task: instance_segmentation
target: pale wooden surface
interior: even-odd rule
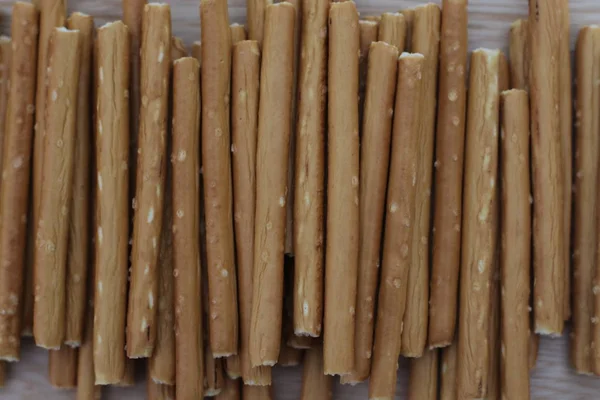
[[[545,339],[541,342],[539,364],[532,377],[532,391],[534,399],[586,400],[600,398],[600,379],[575,375],[568,365],[567,337],[557,339]],[[485,47],[507,48],[507,28],[514,19],[525,16],[527,11],[527,0],[470,0],[470,48]],[[59,391],[51,388],[46,379],[47,357],[45,351],[35,348],[31,342],[26,342],[20,363],[11,366],[7,379],[7,386],[0,391],[0,399],[12,400],[21,399],[35,399],[54,400],[75,398],[72,391]],[[184,39],[187,45],[199,38],[198,0],[172,0],[173,32]],[[69,10],[82,11],[95,16],[98,24],[120,18],[121,0],[69,0]],[[600,22],[600,2],[596,0],[571,0],[572,36],[573,41],[580,26]],[[277,371],[275,375],[276,398],[284,400],[298,399],[302,372],[296,368]],[[416,0],[357,0],[362,15],[368,15],[389,11],[394,11],[422,3]],[[137,387],[126,389],[105,389],[103,399],[144,399],[143,383],[138,383]],[[335,398],[352,400],[367,399],[367,386],[342,387],[338,385],[335,389]],[[242,0],[229,0],[231,22],[244,22],[245,4]],[[399,398],[405,398],[407,382],[406,364],[402,361],[398,386]],[[0,11],[4,14],[10,14],[10,0],[0,0]],[[8,33],[8,18],[2,20],[2,33]]]

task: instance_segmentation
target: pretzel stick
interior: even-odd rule
[[[237,379],[242,376],[241,367],[241,359],[240,355],[233,355],[226,358],[224,368],[228,378],[231,379]]]
[[[245,29],[244,25],[241,25],[237,23],[234,23],[230,25],[231,35],[232,46],[241,41],[243,41],[247,39],[246,29]]]
[[[363,184],[360,189],[360,231],[357,292],[354,355],[354,368],[352,374],[341,377],[342,383],[357,383],[366,380],[370,374],[374,327],[375,300],[380,263],[381,235],[383,224],[388,173],[393,111],[396,88],[398,49],[394,46],[382,41],[373,43],[369,52],[369,68],[362,135],[361,152],[360,180]]]
[[[78,349],[67,346],[62,346],[59,350],[49,350],[49,361],[48,365],[49,373],[49,381],[52,386],[56,388],[67,389],[71,389],[76,387],[77,377],[77,371]]]
[[[202,41],[211,45],[202,46],[202,67],[201,72],[202,86],[202,155],[206,210],[207,234],[208,277],[210,322],[210,344],[215,357],[223,357],[238,353],[238,323],[236,273],[234,266],[234,252],[232,206],[231,153],[229,113],[230,76],[231,72],[231,43],[228,11],[226,2],[214,0],[201,0]]]
[[[113,386],[120,387],[130,387],[135,385],[135,359],[125,358],[125,367],[124,372],[119,381]]]
[[[302,167],[296,168],[295,180],[296,184],[294,207],[294,296],[294,334],[315,337],[321,334],[323,310],[324,213],[325,161],[325,124],[327,57],[327,37],[319,34],[328,30],[329,1],[309,0],[304,3],[301,39],[301,53],[305,55],[300,59],[298,83],[298,109],[295,164]]]
[[[3,148],[5,133],[5,125],[8,106],[10,73],[12,49],[11,46],[11,39],[6,36],[0,36],[0,169],[3,161]],[[0,183],[0,189],[1,187],[1,181]]]
[[[561,133],[559,116],[560,74],[558,67],[560,52],[560,36],[563,23],[558,11],[562,8],[560,0],[551,0],[545,2],[531,1],[529,23],[531,58],[530,89],[532,165],[533,177],[534,217],[533,221],[534,297],[535,333],[547,335],[561,335],[564,327],[564,275],[565,261],[564,252],[566,248],[564,244],[564,177],[562,173]]]
[[[262,47],[264,31],[265,29],[265,16],[268,5],[272,4],[272,0],[249,0],[247,3],[247,17],[248,39],[257,41],[260,49]]]
[[[321,345],[317,345],[305,352],[302,381],[302,389],[300,397],[301,400],[331,400],[333,395],[332,390],[333,382],[333,378],[324,374],[323,363],[323,350]]]
[[[148,375],[146,382],[146,392],[148,400],[175,400],[175,387],[170,385],[163,384],[155,382],[152,378]]]
[[[304,350],[312,348],[318,340],[314,337],[308,336],[304,336],[290,335],[287,339],[287,345],[293,348],[298,349],[304,349]]]
[[[44,149],[46,140],[45,117],[45,108],[47,99],[48,71],[48,50],[50,38],[54,28],[65,25],[67,0],[47,0],[35,5],[40,10],[39,21],[39,30],[37,64],[37,81],[35,103],[35,116],[33,156],[31,216],[29,228],[26,255],[27,259],[23,310],[23,323],[22,327],[23,335],[28,336],[33,336],[34,304],[34,254],[36,245],[39,214],[44,166]]]
[[[384,235],[383,256],[373,354],[369,392],[369,399],[392,399],[396,390],[397,364],[401,349],[402,320],[405,310],[407,289],[406,284],[409,272],[411,255],[411,242],[416,214],[416,189],[415,180],[418,173],[419,129],[423,115],[421,111],[424,92],[423,76],[425,65],[424,57],[420,54],[402,53],[398,63],[398,73],[392,139],[390,168],[386,204],[386,219]]]
[[[592,342],[596,342],[595,329],[592,324],[592,319],[596,314],[594,307],[594,291],[589,288],[594,279],[597,244],[597,224],[594,216],[597,212],[596,203],[597,197],[598,159],[596,149],[600,143],[599,138],[600,121],[595,111],[600,104],[600,88],[593,83],[600,79],[600,66],[598,58],[600,54],[600,27],[586,26],[579,31],[576,47],[576,77],[577,81],[576,108],[576,129],[575,168],[577,172],[574,184],[573,245],[574,252],[573,257],[573,316],[571,350],[571,361],[577,373],[588,374],[592,372],[596,352],[592,346]]]
[[[216,397],[217,400],[238,400],[241,398],[240,393],[240,381],[229,378],[224,379],[224,385],[222,390]]]
[[[329,64],[328,139],[329,153],[328,158],[327,207],[326,274],[325,282],[326,288],[324,327],[324,370],[327,375],[342,375],[351,373],[354,366],[354,353],[355,335],[354,331],[358,268],[359,198],[359,133],[358,106],[356,99],[358,92],[358,69],[359,40],[358,15],[354,1],[331,4],[329,22]]]
[[[100,399],[101,393],[101,386],[95,386],[94,366],[93,343],[93,309],[90,303],[86,309],[85,324],[82,342],[78,350],[77,371],[77,389],[76,400],[91,400]]]
[[[272,386],[252,386],[244,385],[242,389],[242,398],[245,400],[272,400],[273,396],[273,391]]]
[[[422,105],[421,110],[424,114],[419,130],[419,159],[415,203],[417,208],[415,214],[415,228],[413,232],[411,258],[411,267],[409,271],[407,301],[403,324],[402,339],[402,354],[406,357],[417,357],[422,354],[427,340],[429,288],[429,244],[432,180],[433,168],[436,101],[440,23],[440,8],[433,3],[415,8],[415,12],[411,51],[423,54],[425,58]]]
[[[438,368],[439,358],[437,349],[429,349],[424,351],[423,356],[419,358],[414,358],[410,360],[410,366],[408,390],[408,397],[412,399],[436,400],[438,391]]]
[[[467,129],[466,133],[462,244],[463,254],[461,264],[460,304],[470,306],[460,307],[457,365],[457,398],[486,398],[489,366],[489,351],[488,344],[489,334],[490,294],[497,236],[497,192],[496,188],[498,149],[498,97],[500,52],[495,50],[477,49],[471,55],[470,92],[467,113]]]
[[[467,0],[444,0],[441,27],[440,56],[437,127],[436,138],[436,173],[433,221],[434,226],[431,283],[430,287],[428,344],[431,348],[448,346],[452,343],[456,329],[457,301],[460,259],[461,228],[465,123],[465,114],[467,97],[465,73],[467,69],[468,30]]]
[[[415,8],[411,9],[406,9],[401,11],[405,19],[406,33],[405,41],[405,45],[406,51],[412,51],[412,44],[413,40],[412,37],[415,13]]]
[[[529,202],[530,188],[530,172],[527,160],[529,153],[529,114],[527,93],[521,89],[502,92],[501,100],[502,112],[501,136],[502,148],[501,170],[502,176],[502,240],[501,263],[502,285],[502,331],[503,354],[501,362],[502,374],[502,395],[506,398],[529,398],[529,345],[530,327],[529,312],[531,244],[531,226],[522,222],[531,220],[531,206]]]
[[[204,364],[205,377],[204,378],[204,397],[213,397],[219,394],[222,390],[224,378],[223,374],[222,363],[223,359],[219,358],[214,358],[209,344],[207,343],[205,347],[204,354],[205,359]]]
[[[362,18],[366,21],[373,22],[375,22],[377,26],[381,21],[381,15],[367,15]],[[335,2],[339,2],[339,0],[332,0]],[[375,39],[374,41],[376,41]]]
[[[48,48],[48,66],[51,70],[47,78],[47,86],[46,115],[44,121],[46,135],[43,155],[44,165],[43,169],[45,177],[42,181],[37,222],[36,247],[34,251],[34,282],[35,286],[34,323],[34,336],[36,345],[49,349],[59,349],[65,337],[66,289],[66,266],[68,246],[69,220],[71,212],[76,130],[77,103],[81,50],[81,40],[79,31],[73,31],[62,28],[56,28],[51,37]]]
[[[381,16],[381,20],[379,24],[378,35],[378,40],[389,44],[396,47],[399,52],[403,51],[405,47],[406,31],[406,25],[404,16],[400,13],[383,13]]]
[[[529,23],[527,19],[518,19],[511,25],[509,35],[510,49],[509,54],[511,62],[510,61],[511,88],[529,90],[529,85],[530,50],[529,47]]]
[[[129,41],[128,28],[121,22],[106,24],[97,31],[96,137],[95,158],[97,173],[96,182],[95,213],[96,217],[94,307],[94,365],[96,384],[119,383],[125,371],[125,355],[123,351],[125,343],[125,324],[128,257],[128,247],[129,205],[128,190],[129,176],[126,168],[129,156],[129,67]],[[121,67],[113,69],[114,64]]]
[[[201,67],[201,53],[202,49],[201,42],[199,41],[195,41],[192,45],[192,49],[191,53],[193,58],[195,58],[199,63]]]
[[[172,62],[180,58],[186,57],[188,56],[188,52],[183,41],[180,37],[172,36],[171,41],[171,53],[170,57]]]
[[[359,20],[360,42],[359,71],[359,127],[362,127],[363,123],[363,114],[367,79],[369,50],[372,43],[378,41],[379,24],[379,20],[367,20],[365,16],[365,20]]]
[[[489,371],[488,376],[487,399],[492,400],[497,400],[501,399],[501,332],[501,311],[500,288],[500,276],[499,253],[497,248],[494,259],[493,274],[492,281],[490,287],[490,302],[489,325],[488,349],[489,355]],[[497,204],[495,213],[497,218],[499,218],[499,207]],[[528,378],[528,373],[524,376]],[[499,174],[499,179],[502,175],[503,174]],[[528,356],[527,352],[523,353]],[[499,196],[500,192],[497,190]]]
[[[441,352],[440,388],[440,400],[456,400],[456,376],[457,372],[456,368],[457,348],[457,344],[455,340],[451,345],[440,350]]]
[[[171,18],[169,4],[147,4],[144,9],[141,48],[141,76],[140,83],[142,100],[140,112],[139,142],[133,232],[133,243],[131,255],[131,273],[127,321],[127,354],[129,358],[138,358],[149,357],[154,349],[157,331],[157,310],[154,304],[158,302],[158,286],[159,274],[157,265],[159,257],[159,245],[161,241],[161,229],[164,216],[164,210],[166,163],[166,137],[168,105],[171,40]]]

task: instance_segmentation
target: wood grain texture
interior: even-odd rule
[[[538,363],[532,377],[532,399],[547,399],[551,398],[567,400],[594,399],[600,390],[600,379],[575,374],[568,363],[567,333],[560,339],[542,339]],[[527,14],[527,0],[469,0],[469,48],[484,47],[499,47],[506,50],[508,46],[508,30],[511,22]],[[60,392],[50,387],[45,369],[47,352],[35,348],[30,340],[24,340],[21,363],[12,365],[7,375],[6,387],[0,391],[0,397],[4,400],[32,399],[57,400],[74,398],[74,391]],[[173,34],[182,37],[188,46],[195,40],[199,40],[200,33],[198,11],[199,0],[171,0],[173,20],[177,22],[173,26]],[[69,0],[69,12],[76,10],[94,15],[97,26],[121,17],[121,0]],[[571,50],[577,33],[581,26],[598,22],[600,15],[600,4],[595,0],[572,0],[570,7],[572,25],[571,34]],[[296,399],[301,387],[301,368],[274,369],[275,398],[282,400]],[[356,0],[362,15],[370,15],[407,8],[422,3],[422,0]],[[135,387],[106,389],[103,393],[103,399],[127,398],[132,400],[145,399],[145,383],[141,381]],[[367,398],[367,386],[343,387],[336,383],[334,387],[334,399],[358,400]],[[231,22],[244,22],[245,0],[229,0]],[[407,364],[403,359],[400,364],[398,386],[399,398],[406,399],[407,377]],[[5,15],[10,13],[11,0],[0,0],[0,14]],[[2,18],[1,33],[9,33],[9,18]]]

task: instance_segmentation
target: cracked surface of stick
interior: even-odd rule
[[[440,400],[456,400],[456,373],[457,343],[455,340],[451,345],[439,350],[441,353],[440,380],[439,384],[440,386]]]
[[[402,339],[402,354],[406,357],[419,357],[423,352],[427,340],[428,322],[429,280],[429,254],[431,199],[433,167],[435,124],[439,43],[440,39],[440,10],[438,5],[429,3],[415,8],[415,15],[413,25],[411,51],[423,54],[425,58],[422,105],[421,111],[424,115],[419,130],[418,173],[416,183],[416,196],[415,227],[413,231],[411,259],[411,267],[409,271],[407,301],[403,324]]]
[[[141,102],[138,141],[137,175],[136,179],[133,233],[133,244],[131,254],[131,270],[127,322],[127,354],[129,358],[143,358],[151,355],[155,345],[157,330],[158,283],[159,278],[158,265],[164,209],[166,169],[166,137],[169,91],[170,86],[171,26],[171,16],[169,4],[149,4],[144,7],[141,44],[141,69],[140,86]]]
[[[4,158],[2,186],[0,192],[0,251],[1,256],[0,271],[0,335],[0,359],[8,361],[18,361],[20,357],[20,345],[22,309],[21,300],[26,292],[23,286],[27,227],[27,211],[29,195],[29,186],[22,183],[29,182],[31,169],[32,145],[36,75],[35,67],[37,36],[38,13],[34,6],[23,2],[18,2],[13,5],[11,30],[12,42],[19,45],[12,52],[10,74],[10,86],[4,133],[3,150]]]
[[[47,96],[45,112],[45,144],[43,154],[44,165],[40,196],[38,219],[33,221],[37,228],[34,256],[34,320],[33,329],[36,345],[47,349],[59,349],[65,337],[66,296],[65,292],[69,230],[69,222],[71,213],[76,133],[77,102],[81,49],[81,32],[62,28],[55,28],[48,45],[48,66],[51,70],[47,77]]]
[[[204,352],[203,337],[202,299],[200,294],[201,290],[199,220],[200,194],[200,91],[199,62],[193,58],[185,58],[175,62],[173,69],[173,103],[172,150],[171,161],[173,165],[173,209],[180,212],[181,218],[177,217],[173,224],[173,247],[175,306],[176,395],[180,398],[186,399],[200,397],[203,391],[204,372],[203,367]]]
[[[256,162],[256,149],[258,122],[260,59],[260,53],[257,41],[243,41],[233,46],[232,81],[232,145],[236,150],[232,155],[234,206],[237,263],[240,328],[240,357],[242,378],[245,384],[263,385],[271,383],[270,369],[263,367],[252,368],[249,351],[251,323],[253,281],[254,245],[254,220],[256,188],[255,184]]]
[[[129,52],[130,47],[128,29],[121,21],[102,26],[97,32],[97,49],[96,64],[97,68],[95,161],[97,171],[95,205],[96,226],[95,239],[94,324],[94,364],[96,384],[112,384],[120,382],[125,370],[125,328],[128,263],[129,202],[128,191],[129,175],[126,167],[129,157],[129,102],[128,98],[129,82]]]
[[[295,8],[290,4],[285,2],[267,7],[261,66],[257,149],[256,154],[256,197],[254,247],[253,290],[250,341],[250,358],[253,366],[273,366],[277,362],[281,343],[284,250],[286,217],[288,157],[290,133],[291,93],[293,74],[293,46],[295,15]]]
[[[333,377],[324,374],[323,357],[323,349],[321,344],[314,346],[305,352],[303,364],[302,384],[300,400],[331,400],[333,397],[332,385],[333,387]]]
[[[411,399],[436,400],[438,391],[438,375],[439,353],[437,349],[426,349],[421,358],[414,358],[410,360],[409,382],[408,389],[408,397]]]
[[[400,13],[383,13],[381,16],[381,21],[379,22],[378,33],[378,41],[385,42],[396,47],[399,52],[404,52],[406,35],[406,24],[404,15]]]
[[[329,1],[311,0],[303,4],[303,21],[301,37],[301,51],[304,56],[300,60],[298,82],[298,110],[296,144],[296,185],[294,207],[294,302],[294,333],[299,335],[320,336],[322,328],[323,308],[324,224],[325,152],[325,124],[327,76],[327,36],[319,34],[328,30]],[[304,313],[305,303],[309,311]]]
[[[91,77],[92,69],[91,65],[94,28],[94,19],[90,16],[76,12],[71,15],[67,21],[68,29],[79,30],[80,34],[81,47],[79,81],[77,99],[76,129],[72,197],[72,201],[69,231],[67,262],[66,289],[66,307],[65,344],[70,346],[77,347],[81,344],[84,332],[85,314],[87,307],[87,292],[89,253],[90,242],[89,238],[90,228],[89,224],[90,208],[90,156],[92,143],[91,94],[92,81]]]
[[[529,90],[529,84],[530,53],[529,44],[529,21],[526,19],[518,19],[511,25],[509,33],[509,47],[510,65],[511,87],[517,89]]]
[[[564,253],[566,249],[564,234],[564,180],[561,149],[560,102],[560,74],[559,70],[560,36],[563,23],[561,15],[562,0],[530,0],[529,5],[529,23],[531,59],[530,83],[532,176],[534,205],[533,212],[533,224],[534,302],[535,332],[539,334],[557,336],[562,334],[564,325],[564,268],[566,268]]]
[[[50,350],[48,366],[49,370],[49,382],[53,387],[63,389],[72,389],[77,387],[77,379],[78,349],[64,345],[58,350]]]
[[[380,41],[371,44],[369,55],[369,67],[363,123],[360,162],[360,215],[359,248],[354,355],[354,366],[352,374],[341,377],[342,383],[356,383],[366,380],[370,374],[374,332],[375,297],[377,293],[379,269],[381,262],[380,253],[382,245],[382,237],[389,163],[393,112],[396,89],[397,69],[399,52],[398,48],[385,42]]]
[[[260,49],[262,45],[264,33],[266,9],[268,5],[272,4],[272,0],[247,0],[247,17],[248,39],[257,41]]]
[[[425,61],[423,55],[403,53],[398,62],[398,69],[390,164],[386,204],[386,220],[384,233],[383,256],[375,333],[369,390],[369,399],[393,399],[396,387],[398,360],[401,350],[401,339],[403,319],[406,304],[407,286],[411,255],[411,243],[416,217],[416,179],[418,172],[419,129],[423,115],[421,111],[424,88],[423,84]]]
[[[466,104],[467,98],[466,85],[468,30],[467,0],[444,0],[441,27],[437,126],[435,157],[437,162],[433,216],[433,225],[435,229],[433,236],[433,247],[431,281],[430,286],[428,343],[429,347],[442,347],[450,345],[454,337],[456,326],[461,234],[465,123]]]
[[[498,222],[496,213],[498,200],[496,185],[498,162],[499,90],[499,74],[500,52],[496,50],[478,49],[471,54],[470,93],[468,104],[465,152],[465,163],[461,267],[458,354],[457,398],[485,398],[487,389],[489,365],[489,336],[490,292],[496,247]]]
[[[531,251],[531,225],[526,222],[531,220],[530,189],[530,172],[529,165],[526,161],[529,156],[529,99],[527,93],[521,89],[502,92],[501,99],[502,116],[501,133],[502,154],[501,165],[502,186],[501,239],[501,265],[502,309],[501,326],[502,352],[501,367],[502,397],[507,398],[529,399],[529,358],[530,322],[529,307]]]
[[[331,4],[329,22],[328,137],[327,226],[325,282],[326,290],[324,313],[324,370],[327,375],[344,375],[352,372],[354,365],[354,353],[355,335],[354,331],[358,268],[359,221],[359,130],[358,105],[356,99],[358,95],[359,45],[360,40],[358,15],[354,1]]]
[[[41,198],[42,182],[44,171],[44,162],[43,158],[46,132],[45,127],[45,110],[48,73],[47,69],[48,63],[48,50],[50,37],[54,28],[64,26],[66,17],[67,0],[49,0],[37,2],[36,6],[39,10],[39,28],[37,64],[37,80],[35,104],[35,119],[33,149],[32,193],[29,231],[28,236],[28,247],[26,255],[27,259],[24,301],[23,308],[23,336],[33,336],[34,300],[34,270],[33,266],[36,241],[38,216]]]
[[[227,3],[219,0],[201,0],[200,5],[202,43],[209,44],[202,47],[201,89],[202,93],[202,160],[206,222],[210,328],[209,329],[211,349],[216,357],[224,357],[238,353],[238,320],[236,275],[234,255],[234,234],[232,208],[231,150],[230,135],[230,86],[231,64],[231,36]]]

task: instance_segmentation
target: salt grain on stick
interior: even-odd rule
[[[559,13],[563,7],[562,0],[551,0],[545,1],[531,0],[529,21],[531,60],[530,82],[531,132],[534,211],[533,225],[534,299],[535,333],[547,335],[561,335],[564,327],[564,268],[566,268],[564,254],[566,250],[564,232],[564,179],[562,162],[560,112],[560,73],[559,68],[560,46],[560,38],[563,22]]]
[[[0,312],[0,359],[8,361],[18,361],[20,357],[20,342],[22,310],[20,302],[24,294],[23,282],[27,226],[27,206],[29,195],[29,185],[22,182],[29,182],[32,153],[31,141],[33,133],[34,108],[36,73],[35,69],[38,13],[34,6],[23,2],[16,2],[13,7],[11,28],[12,44],[12,51],[10,73],[10,86],[3,145],[3,161],[2,184],[0,194]]]
[[[325,282],[326,289],[324,321],[324,370],[327,375],[344,375],[352,372],[354,365],[354,351],[355,335],[354,331],[358,268],[359,221],[359,126],[357,97],[358,93],[359,51],[359,30],[358,15],[354,1],[346,1],[332,4],[330,8],[329,29],[329,64],[328,139],[327,226]]]
[[[293,49],[295,10],[290,3],[282,3],[267,7],[262,57],[258,133],[256,160],[256,197],[252,312],[250,338],[250,358],[253,366],[272,366],[277,362],[281,341],[283,285],[283,271],[287,191],[287,178],[290,126]]]
[[[379,24],[378,35],[378,41],[385,42],[397,48],[401,52],[405,49],[406,29],[405,17],[400,13],[383,13]]]
[[[129,156],[129,63],[130,46],[128,28],[120,21],[99,27],[97,34],[96,135],[95,155],[97,174],[94,180],[96,187],[95,275],[94,292],[94,364],[96,384],[114,384],[120,381],[125,371],[125,326],[128,260],[129,201],[128,192],[129,175],[127,167]]]
[[[332,389],[333,383],[333,377],[324,374],[323,363],[323,350],[321,345],[317,345],[305,352],[302,380],[302,386],[300,398],[302,400],[331,400],[333,395]]]
[[[398,358],[400,354],[403,318],[405,310],[408,278],[411,256],[411,243],[416,217],[416,177],[418,176],[419,130],[423,116],[422,109],[422,98],[424,94],[424,79],[425,58],[420,54],[403,53],[398,62],[398,73],[392,139],[390,169],[388,182],[381,282],[379,292],[377,316],[369,392],[369,399],[393,399],[396,387]]]
[[[342,377],[342,383],[356,383],[366,380],[370,373],[374,331],[375,297],[377,293],[383,225],[386,195],[394,102],[396,91],[397,68],[399,52],[395,46],[380,41],[372,44],[369,53],[369,67],[361,144],[360,167],[360,229],[358,274],[354,355],[354,367],[352,375]]]
[[[501,258],[502,322],[501,330],[502,348],[501,371],[502,379],[502,397],[509,399],[529,399],[529,353],[530,320],[529,311],[531,251],[531,225],[526,222],[531,220],[530,189],[529,149],[529,99],[525,90],[512,90],[501,93],[502,118],[501,131],[502,155],[501,164],[502,186]]]
[[[441,352],[440,381],[440,400],[456,400],[456,379],[457,369],[456,371],[457,344],[455,340],[451,345],[440,350]]]
[[[263,37],[265,28],[265,16],[268,5],[272,4],[272,0],[247,0],[247,15],[248,39],[257,41],[260,49],[262,47]]]
[[[466,103],[467,99],[466,82],[468,37],[467,26],[467,0],[444,0],[443,7],[441,30],[437,126],[436,139],[436,173],[433,224],[434,228],[431,282],[430,287],[428,344],[431,348],[448,346],[453,340],[456,327],[457,301],[460,260],[464,150],[465,122]]]
[[[457,398],[486,398],[489,364],[489,340],[490,289],[495,259],[498,222],[496,213],[498,200],[496,187],[498,156],[498,121],[499,96],[498,89],[500,52],[495,50],[479,49],[474,51],[471,57],[470,88],[467,116],[467,129],[466,133],[462,244],[460,296],[458,354]]]
[[[527,90],[529,89],[529,74],[530,62],[529,35],[529,23],[527,19],[518,19],[511,25],[509,33],[509,48],[510,64],[511,86],[513,88]]]
[[[202,157],[206,221],[210,330],[210,343],[215,357],[224,357],[238,353],[238,321],[236,275],[234,253],[232,198],[230,118],[231,34],[230,30],[227,3],[219,0],[202,0],[200,4],[202,42],[210,44],[202,47],[202,66],[201,70],[202,88]]]
[[[256,158],[256,149],[258,122],[260,55],[257,41],[244,41],[235,45],[233,49],[232,78],[232,145],[235,150],[232,155],[235,228],[238,277],[240,329],[240,341],[241,373],[245,384],[265,385],[271,383],[270,369],[263,367],[252,368],[249,351],[251,323],[253,279],[254,247],[254,221],[256,189],[255,184]]]
[[[51,71],[47,77],[47,93],[44,123],[46,136],[43,151],[43,175],[38,212],[39,219],[33,222],[37,230],[34,257],[34,337],[37,346],[50,349],[59,349],[65,337],[66,295],[66,268],[71,207],[76,134],[77,103],[81,50],[81,37],[79,31],[56,28],[51,37],[48,48],[48,67]]]
[[[438,373],[439,355],[437,349],[429,349],[424,352],[422,357],[418,358],[414,358],[410,360],[410,366],[408,392],[408,398],[412,399],[427,400],[436,400],[438,391]]]
[[[298,109],[295,162],[297,166],[295,179],[294,222],[294,305],[294,334],[313,337],[321,335],[323,310],[324,216],[325,156],[325,127],[327,60],[327,40],[329,1],[311,0],[303,3],[303,21],[301,37],[301,52],[304,56],[300,58],[298,82]]]
[[[49,361],[48,365],[49,371],[49,382],[53,387],[63,389],[71,389],[76,387],[77,379],[78,349],[67,346],[63,346],[58,350],[49,350]]]
[[[415,227],[412,240],[411,267],[409,272],[407,301],[402,334],[402,355],[409,357],[419,357],[423,352],[427,339],[428,317],[429,283],[429,245],[431,201],[434,147],[438,61],[440,33],[440,7],[432,3],[415,8],[415,12],[411,51],[423,54],[425,58],[423,85],[424,85],[421,111],[424,115],[419,129],[418,172],[417,180]]]

